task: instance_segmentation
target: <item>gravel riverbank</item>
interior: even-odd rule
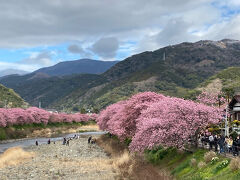
[[[58,141],[49,145],[47,144],[43,144],[39,146],[31,146],[23,150],[30,152],[34,152],[34,156],[31,158],[19,164],[0,168],[0,173],[1,179],[37,179],[35,180],[57,179],[76,180],[74,179],[89,180],[93,179],[102,180],[112,180],[117,176],[116,172],[112,167],[111,160],[97,144],[87,144],[87,136],[80,136],[80,138],[71,140],[69,146],[63,145],[61,141]],[[99,136],[95,136],[96,138]]]

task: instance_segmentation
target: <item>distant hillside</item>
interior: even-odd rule
[[[81,60],[67,61],[61,62],[53,66],[39,69],[40,70],[35,71],[35,73],[40,73],[38,72],[44,73],[50,76],[60,76],[76,74],[100,74],[106,71],[114,65],[120,61],[105,61],[86,59],[79,59]]]
[[[25,103],[23,99],[11,89],[7,88],[4,86],[0,84],[0,108],[8,106],[6,107],[23,107],[27,105],[27,103]]]
[[[85,74],[66,76],[60,77],[56,76],[50,77],[42,73],[38,73],[34,74],[29,74],[24,76],[20,76],[12,75],[5,79],[1,79],[0,81],[7,86],[12,88],[24,98],[28,102],[32,105],[37,106],[40,101],[43,107],[47,107],[59,99],[60,99],[69,94],[73,91],[77,89],[81,89],[81,93],[85,92],[86,90],[90,88],[94,85],[100,84],[105,82],[102,76],[91,74]]]
[[[25,71],[14,69],[7,69],[0,71],[0,77],[1,77],[14,74],[23,75],[28,73],[29,72]]]
[[[230,67],[226,69],[222,71],[221,71],[208,79],[201,84],[198,89],[204,89],[210,91],[222,91],[229,95],[230,99],[234,94],[236,92],[240,92],[240,67]]]

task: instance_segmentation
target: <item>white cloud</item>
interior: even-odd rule
[[[19,63],[31,65],[47,66],[53,65],[54,64],[52,60],[51,59],[51,52],[46,51],[44,52],[34,52],[30,55],[31,56],[27,58],[20,61]]]
[[[102,38],[95,42],[89,49],[96,54],[106,60],[114,58],[119,47],[119,43],[117,38],[113,37],[104,37],[106,38]]]
[[[0,60],[0,70],[11,69],[15,69],[22,70],[30,72],[36,70],[40,68],[40,66],[36,65],[21,64],[17,63],[9,62],[1,62]]]
[[[0,48],[15,48],[32,47],[46,45],[56,45],[60,43],[66,43],[71,44],[68,49],[72,53],[79,54],[83,57],[97,55],[104,59],[112,59],[121,48],[122,42],[135,41],[136,45],[135,49],[130,48],[129,53],[153,50],[169,44],[175,44],[184,41],[194,41],[202,39],[212,39],[235,38],[239,39],[239,20],[238,15],[228,14],[228,11],[239,9],[240,4],[240,0],[167,0],[153,0],[149,1],[143,0],[123,0],[119,1],[105,0],[93,0],[89,1],[69,0],[56,0],[52,1],[46,0],[37,1],[27,0],[22,0],[20,4],[18,0],[13,0],[9,1],[0,1],[0,22],[1,26],[0,31]],[[22,61],[26,63],[38,63],[42,65],[48,65],[52,63],[51,58],[46,57],[30,57]],[[115,37],[111,41],[103,40],[107,37]],[[227,14],[225,18],[224,14]]]

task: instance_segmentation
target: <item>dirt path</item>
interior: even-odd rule
[[[51,143],[50,145],[45,144],[38,146],[31,146],[24,151],[34,152],[33,157],[23,160],[22,164],[13,165],[5,167],[0,168],[1,180],[8,179],[36,179],[40,180],[53,179],[61,179],[72,180],[76,179],[87,180],[95,179],[100,180],[113,180],[118,174],[112,167],[110,159],[97,144],[89,145],[87,142],[87,137],[83,136],[78,139],[70,140],[70,147],[63,145],[61,141],[54,143],[56,144]]]

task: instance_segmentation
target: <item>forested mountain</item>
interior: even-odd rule
[[[79,96],[77,90],[60,101],[53,105],[56,106],[66,105],[70,108],[74,104],[78,105],[85,104],[86,106],[90,105],[101,109],[107,105],[126,98],[129,96],[138,92],[147,91],[153,91],[162,93],[173,96],[188,98],[194,98],[199,92],[197,87],[206,80],[220,71],[232,66],[240,66],[240,42],[238,41],[225,39],[221,41],[201,41],[194,43],[182,43],[177,45],[165,47],[154,51],[141,53],[128,58],[120,62],[111,68],[106,72],[101,75],[110,81],[108,83],[89,90],[87,98],[84,96]]]
[[[197,88],[212,76],[229,67],[236,66],[240,66],[240,42],[238,41],[225,39],[220,41],[201,41],[194,43],[182,43],[177,45],[164,47],[155,51],[149,51],[134,55],[118,63],[101,75],[96,75],[72,76],[53,78],[46,77],[41,79],[37,84],[32,82],[29,77],[29,84],[24,84],[18,83],[14,85],[13,81],[4,79],[0,80],[1,83],[16,90],[22,97],[32,104],[36,103],[36,99],[39,100],[43,97],[47,100],[46,106],[62,109],[63,107],[70,109],[76,107],[94,107],[100,109],[114,102],[124,99],[133,94],[144,91],[153,91],[162,93],[173,96],[188,98],[194,97],[198,92]],[[63,91],[59,96],[52,98],[54,92],[58,92],[59,87]],[[56,86],[53,84],[62,84],[62,86]],[[53,93],[47,93],[41,88]],[[77,85],[81,83],[81,88]],[[58,83],[63,81],[66,83]],[[28,91],[28,86],[31,87]]]
[[[62,76],[76,74],[100,74],[104,72],[110,68],[114,65],[120,61],[105,61],[86,59],[79,59],[81,60],[67,61],[61,62],[53,66],[49,67],[42,68],[36,71],[35,72],[35,73],[39,73],[40,72],[46,74],[50,76]]]

